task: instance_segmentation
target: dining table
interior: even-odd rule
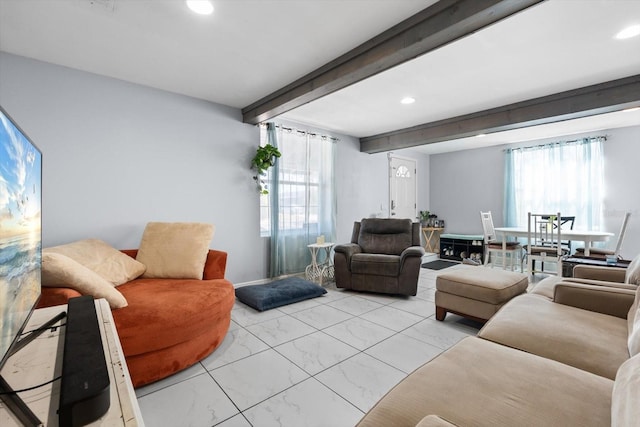
[[[600,231],[586,230],[561,230],[561,239],[573,241],[582,241],[585,245],[584,255],[589,256],[591,247],[593,242],[605,241],[614,236],[614,233]],[[518,238],[528,237],[528,227],[495,227],[496,238],[501,240],[503,244],[503,250],[506,250],[506,243],[509,237]]]

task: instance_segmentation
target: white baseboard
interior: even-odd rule
[[[297,273],[299,274],[295,274],[283,275],[276,278],[268,278],[260,279],[252,281],[238,283],[234,283],[234,288],[251,285],[257,285],[269,283],[273,281],[282,279],[290,277],[304,277],[304,273]]]

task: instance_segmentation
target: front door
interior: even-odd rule
[[[415,221],[417,217],[416,207],[417,209],[416,192],[416,160],[405,158],[389,155],[389,160],[390,218],[409,218]]]

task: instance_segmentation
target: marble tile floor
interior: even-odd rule
[[[467,336],[477,334],[479,325],[451,314],[441,323],[434,319],[434,297],[436,274],[455,268],[473,268],[465,264],[438,271],[421,269],[417,297],[400,297],[330,289],[325,296],[263,312],[258,312],[237,301],[233,310],[231,327],[223,343],[212,355],[190,368],[166,379],[138,389],[136,393],[145,423],[148,427],[208,426],[241,427],[283,426],[288,427],[318,426],[329,427],[354,426],[367,411],[391,388],[418,367]]]

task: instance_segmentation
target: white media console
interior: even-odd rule
[[[140,427],[144,425],[117,333],[108,303],[103,299],[95,300],[96,310],[110,381],[110,407],[108,412],[89,426],[128,427]],[[61,375],[65,327],[58,327],[54,331],[48,330],[7,360],[1,374],[13,389],[18,390],[47,382]],[[58,411],[60,391],[60,380],[36,389],[19,393],[21,398],[46,426],[54,427],[58,426]],[[66,311],[66,305],[34,310],[25,332],[35,329],[62,311]],[[0,425],[4,427],[20,426],[18,419],[8,411],[0,400]],[[64,324],[66,318],[57,323]]]

